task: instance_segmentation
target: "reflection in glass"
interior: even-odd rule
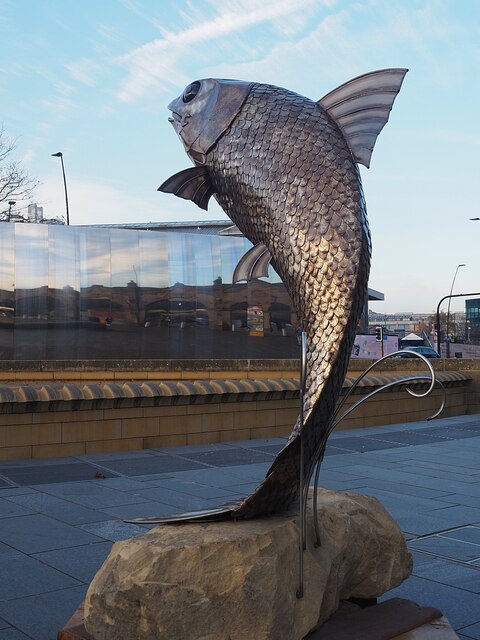
[[[2,229],[3,233],[0,233],[0,358],[7,360],[13,359],[14,337],[13,329],[14,325],[15,306],[14,283],[15,276],[14,269],[15,262],[14,259],[14,223],[2,223]]]
[[[64,337],[68,336],[68,347],[72,356],[78,357],[78,347],[80,311],[80,272],[78,266],[78,256],[79,252],[78,239],[78,234],[69,232],[69,227],[57,226],[48,229],[48,258],[49,262],[48,283],[48,316],[47,351],[54,359],[64,359],[65,355]]]
[[[295,314],[285,289],[272,269],[269,277],[247,283],[231,284],[234,267],[251,245],[245,238],[171,232],[143,231],[105,228],[67,227],[29,224],[25,225],[3,223],[0,227],[0,353],[4,359],[41,359],[45,360],[151,358],[171,359],[254,358],[298,357],[298,348],[294,336]]]
[[[48,230],[44,225],[22,224],[15,224],[15,311],[14,334],[14,358],[23,360],[36,359],[41,359],[46,350],[48,323]]]

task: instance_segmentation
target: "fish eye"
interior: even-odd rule
[[[184,103],[187,103],[194,99],[198,92],[200,88],[200,82],[196,81],[186,87],[186,89],[184,90],[182,98]]]

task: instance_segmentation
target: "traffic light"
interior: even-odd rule
[[[379,342],[382,342],[383,338],[383,327],[379,326],[375,327],[375,340]]]

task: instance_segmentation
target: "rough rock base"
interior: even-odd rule
[[[108,558],[90,585],[85,604],[85,628],[97,640],[131,640],[135,639],[186,640],[300,640],[335,612],[340,601],[353,597],[365,599],[374,598],[400,584],[411,573],[412,563],[401,530],[377,500],[368,496],[319,490],[319,518],[322,547],[315,549],[311,503],[307,515],[307,548],[304,555],[305,577],[304,597],[297,600],[298,578],[298,517],[292,514],[245,521],[178,525],[158,527],[144,535],[114,545]]]

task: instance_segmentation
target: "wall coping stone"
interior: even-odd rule
[[[0,413],[15,413],[28,411],[57,410],[65,410],[67,403],[69,409],[89,409],[93,408],[131,406],[132,400],[139,406],[153,400],[153,404],[198,404],[208,402],[234,402],[249,400],[295,399],[299,397],[299,378],[286,378],[233,379],[177,381],[153,381],[136,382],[126,381],[122,383],[105,382],[85,383],[61,382],[45,384],[0,384]],[[353,393],[357,394],[366,394],[388,383],[399,382],[389,390],[398,391],[407,387],[418,390],[428,387],[428,380],[415,380],[409,383],[401,382],[409,372],[397,373],[367,374]],[[439,371],[436,378],[446,387],[463,386],[471,381],[471,376],[463,372],[455,371]],[[352,386],[356,376],[348,374],[344,384],[344,392]],[[418,372],[410,372],[410,375],[418,375]]]

